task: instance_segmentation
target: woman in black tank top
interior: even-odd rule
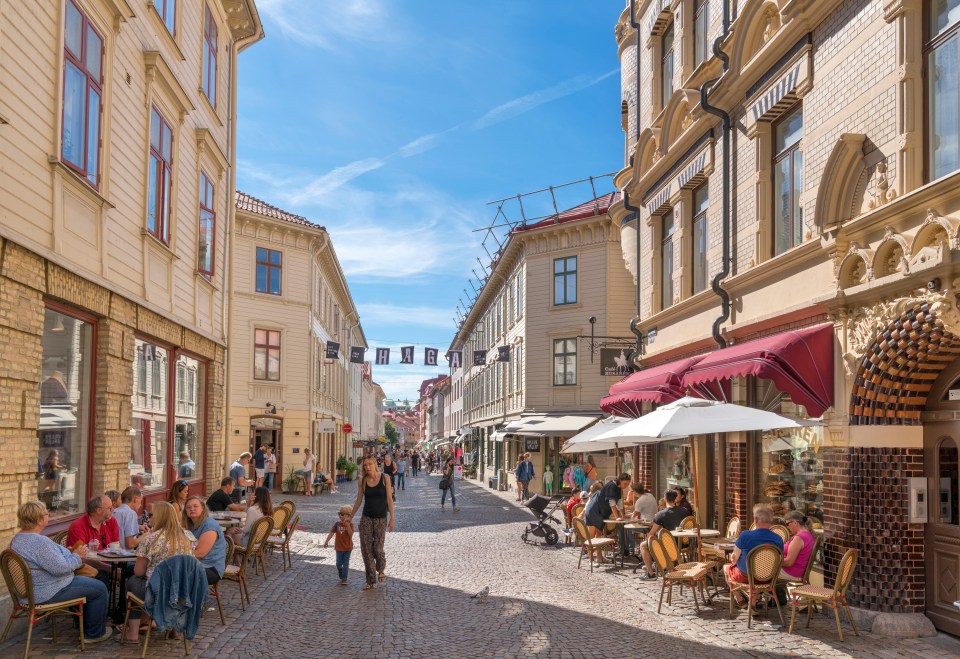
[[[391,481],[378,471],[374,457],[366,457],[361,464],[361,478],[358,482],[358,492],[352,515],[354,517],[363,502],[363,511],[359,527],[361,550],[365,568],[366,578],[365,590],[371,590],[377,581],[385,584],[386,578],[385,573],[386,561],[384,550],[384,542],[387,529],[393,532],[395,520]]]

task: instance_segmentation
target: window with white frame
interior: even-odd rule
[[[927,0],[927,21],[924,50],[925,59],[927,106],[927,179],[932,181],[960,169],[960,0]]]
[[[803,167],[803,155],[800,147],[803,134],[803,121],[802,106],[798,105],[776,123],[773,130],[774,136],[774,186],[773,190],[774,240],[774,254],[778,255],[801,243],[803,226],[800,199],[802,189]]]
[[[692,244],[692,292],[696,294],[706,289],[708,281],[708,263],[707,258],[709,234],[707,220],[707,214],[709,203],[708,184],[704,183],[693,192]]]
[[[577,366],[577,338],[566,338],[564,339],[557,339],[553,341],[554,347],[553,353],[554,359],[554,386],[568,386],[576,384]]]
[[[669,308],[673,304],[674,296],[673,280],[674,272],[674,247],[673,242],[675,227],[673,210],[669,210],[663,217],[661,223],[661,236],[660,253],[661,279],[660,283],[661,291],[660,301],[661,310]]]

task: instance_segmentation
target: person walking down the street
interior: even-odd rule
[[[266,472],[266,446],[262,444],[254,454],[252,459],[253,459],[255,471],[255,487],[259,487],[263,486]]]
[[[391,453],[387,453],[384,458],[383,469],[383,473],[389,477],[392,488],[392,495],[394,502],[396,498],[396,483],[397,465],[395,464]]]
[[[265,450],[265,479],[264,486],[273,491],[275,478],[277,471],[277,458],[271,446],[267,446]]]
[[[514,469],[514,473],[516,480],[517,492],[516,501],[521,501],[523,497],[523,482],[521,478],[523,463],[523,455],[521,454],[517,457],[517,461]]]
[[[349,563],[350,557],[353,547],[353,539],[354,527],[351,515],[353,509],[348,504],[339,508],[338,519],[334,524],[324,542],[323,548],[327,548],[331,538],[335,538],[334,546],[336,557],[336,565],[341,585],[347,585],[348,581]]]
[[[440,484],[441,492],[441,511],[444,511],[445,500],[449,492],[451,498],[453,512],[460,511],[456,504],[455,487],[454,485],[455,461],[451,455],[447,460],[446,465],[444,468]]]
[[[313,476],[316,465],[316,458],[312,454],[309,448],[306,448],[303,464],[303,476],[304,480],[305,496],[312,496],[313,484]]]
[[[411,462],[412,466],[412,475],[416,478],[420,469],[420,462],[421,460],[419,452],[414,452],[412,456]]]
[[[534,465],[530,459],[530,453],[521,454],[522,461],[518,466],[517,475],[517,479],[522,485],[522,499],[526,499],[530,497],[529,483],[534,479],[535,475]]]
[[[405,477],[407,470],[407,462],[405,454],[401,454],[396,464],[396,481],[395,485],[396,489],[405,490]]]
[[[350,513],[351,521],[363,504],[363,509],[359,529],[362,556],[365,568],[366,582],[363,590],[371,590],[377,582],[386,583],[386,559],[384,551],[385,534],[388,528],[392,533],[395,525],[395,515],[391,484],[388,478],[377,470],[375,457],[370,456],[363,459],[361,466],[361,478],[359,483],[356,501]]]

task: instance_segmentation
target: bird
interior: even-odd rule
[[[487,586],[475,594],[471,596],[471,599],[476,599],[482,603],[487,601],[487,598],[490,592],[489,586]]]

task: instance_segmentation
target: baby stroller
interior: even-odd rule
[[[537,522],[531,522],[521,535],[522,540],[526,543],[532,542],[529,537],[531,534],[536,537],[544,538],[544,542],[548,545],[556,545],[559,539],[559,533],[547,522],[552,522],[558,525],[562,525],[561,519],[554,517],[555,513],[563,514],[561,510],[565,497],[561,496],[549,497],[541,495],[535,495],[524,504],[537,516]]]

